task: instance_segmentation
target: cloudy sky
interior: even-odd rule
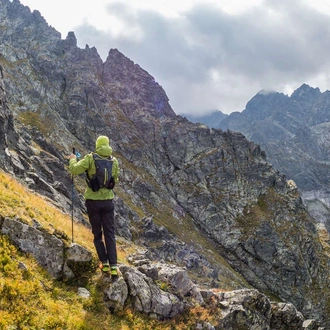
[[[79,47],[84,48],[86,44],[96,48],[104,61],[110,49],[116,48],[151,74],[166,91],[173,109],[178,114],[199,114],[218,109],[225,113],[243,110],[250,99],[261,90],[268,90],[282,92],[289,95],[304,83],[320,88],[322,92],[330,88],[330,0],[92,0],[20,0],[21,3],[39,11],[49,24],[62,34],[64,39],[69,31],[74,31],[77,38]]]

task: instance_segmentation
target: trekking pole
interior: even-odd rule
[[[72,243],[74,243],[74,228],[73,224],[74,222],[73,218],[74,212],[74,177],[72,174],[72,193],[71,210],[72,226]],[[72,152],[75,155],[76,154],[75,149],[75,147],[73,147]]]

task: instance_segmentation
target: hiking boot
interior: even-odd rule
[[[117,267],[111,267],[111,272],[110,270],[111,276],[112,281],[114,281],[118,279],[118,272]]]
[[[110,272],[110,266],[108,262],[103,262],[105,263],[101,263],[99,266],[102,272],[103,273],[105,274]]]

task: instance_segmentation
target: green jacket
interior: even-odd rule
[[[87,171],[90,178],[96,173],[95,163],[93,159],[92,152],[83,158],[79,161],[75,158],[70,159],[69,164],[69,170],[72,175],[77,175],[85,173]],[[114,194],[113,190],[110,190],[106,188],[101,188],[98,192],[93,192],[92,189],[87,186],[83,197],[87,200],[106,200],[114,198]],[[101,157],[108,158],[112,153],[112,148],[108,146],[103,145],[96,149],[96,153]],[[114,177],[115,183],[117,183],[119,179],[119,169],[118,160],[113,156],[112,176]]]

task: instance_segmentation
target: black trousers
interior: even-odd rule
[[[101,262],[109,262],[111,266],[117,266],[117,254],[115,237],[114,214],[114,204],[113,200],[86,200],[86,205],[90,223],[92,228],[92,232],[94,236],[94,244],[99,258]]]

